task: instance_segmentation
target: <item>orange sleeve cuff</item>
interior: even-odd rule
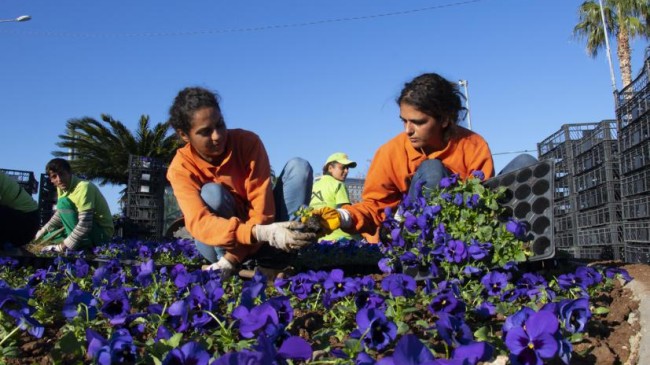
[[[254,224],[248,223],[243,223],[238,226],[235,232],[236,241],[241,244],[248,245],[252,244],[252,231]]]

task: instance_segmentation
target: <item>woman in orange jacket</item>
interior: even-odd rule
[[[313,213],[322,217],[328,229],[340,228],[349,233],[362,233],[371,242],[378,242],[378,229],[385,218],[385,208],[395,209],[406,194],[414,198],[419,193],[417,189],[435,189],[443,177],[456,173],[464,180],[475,171],[480,171],[486,179],[494,176],[494,166],[492,156],[487,143],[479,134],[458,125],[459,117],[465,110],[462,104],[462,96],[457,85],[434,73],[421,74],[405,85],[396,101],[399,107],[404,130],[377,150],[368,171],[362,195],[362,202],[336,209],[323,208]],[[502,172],[510,171],[536,163],[536,158],[523,154],[511,162]]]
[[[198,250],[208,261],[213,262],[209,269],[220,269],[227,276],[237,265],[258,251],[263,243],[284,251],[291,251],[315,241],[316,234],[304,232],[302,223],[288,220],[290,215],[302,205],[307,205],[310,197],[313,172],[311,166],[303,159],[295,158],[289,161],[278,178],[275,189],[272,189],[270,163],[262,141],[255,133],[241,129],[227,129],[216,94],[203,88],[194,87],[181,90],[176,97],[170,111],[170,124],[186,145],[178,150],[169,167],[167,175],[184,217],[187,230],[194,237]]]

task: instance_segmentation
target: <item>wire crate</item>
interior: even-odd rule
[[[623,197],[629,197],[646,193],[650,192],[650,169],[646,169],[623,177],[621,181],[621,189]]]
[[[164,198],[160,197],[150,194],[145,194],[129,193],[127,199],[127,207],[148,208],[155,208],[163,206]]]
[[[128,193],[139,194],[155,194],[162,195],[166,185],[167,185],[167,181],[164,177],[162,171],[152,172],[136,169],[138,170],[131,170],[129,175],[128,188]]]
[[[623,127],[620,134],[620,143],[622,151],[626,151],[650,139],[650,110],[637,119]]]
[[[592,189],[579,192],[577,198],[577,206],[579,211],[595,208],[610,203],[620,202],[621,198],[620,191],[621,184],[615,180],[611,182],[607,182]]]
[[[591,130],[584,131],[582,138],[573,143],[573,156],[576,157],[589,151],[599,144],[605,141],[617,141],[617,124],[616,120],[602,120],[595,128]]]
[[[634,199],[622,200],[622,209],[623,219],[628,220],[646,219],[650,218],[650,194],[642,197]]]
[[[621,224],[613,224],[603,227],[582,229],[578,229],[578,247],[605,245],[620,245],[624,243],[623,236],[623,228]]]
[[[622,222],[622,207],[620,203],[611,203],[601,207],[583,211],[577,213],[577,228],[587,228]]]
[[[575,231],[573,230],[570,230],[558,233],[557,232],[554,236],[556,248],[571,248],[575,246]]]
[[[611,162],[606,162],[595,169],[575,176],[574,179],[577,193],[578,192],[593,188],[609,181],[619,181],[619,172],[617,166]]]
[[[645,220],[641,221],[626,221],[624,228],[624,238],[626,243],[631,243],[638,244],[640,243],[650,245],[650,220]]]
[[[14,179],[27,193],[31,195],[37,193],[39,184],[35,177],[33,172],[29,171],[17,170],[4,169],[0,169],[4,174]]]
[[[144,208],[130,206],[132,207],[127,207],[127,215],[130,219],[135,220],[154,221],[162,220],[163,210],[162,206],[158,207]]]
[[[577,175],[593,169],[607,162],[610,163],[618,162],[618,141],[603,141],[588,151],[574,158],[574,174]]]
[[[579,247],[576,251],[575,257],[580,259],[599,260],[621,260],[624,256],[624,246],[622,245],[608,246],[610,245],[602,245],[604,246],[584,247]]]
[[[555,218],[576,212],[575,205],[576,204],[574,196],[569,196],[562,199],[555,199],[553,203],[554,215]]]
[[[571,213],[564,216],[556,217],[554,221],[554,227],[556,234],[559,233],[571,230],[575,228],[575,214]]]
[[[554,200],[564,199],[571,196],[575,192],[573,184],[574,180],[571,175],[567,175],[562,177],[555,180],[554,185]]]
[[[625,261],[629,263],[639,263],[650,264],[650,245],[625,244]]]
[[[165,169],[165,165],[162,160],[156,158],[150,157],[131,155],[129,155],[129,165],[130,169],[155,170],[160,170]]]
[[[619,119],[623,124],[622,127],[625,127],[628,123],[632,122],[641,115],[645,113],[649,108],[650,94],[650,90],[648,70],[648,64],[649,60],[646,60],[646,66],[640,74],[629,84],[619,92],[616,93],[617,101],[617,115]]]
[[[650,165],[650,139],[647,140],[622,153],[621,158],[621,173],[626,174],[644,168],[648,168]]]
[[[560,157],[561,158],[572,158],[572,142],[580,139],[584,137],[584,132],[596,128],[599,123],[581,123],[579,124],[564,124],[559,130],[548,137],[538,144],[538,156],[545,158],[543,159]],[[565,149],[558,154],[563,156],[553,156],[552,151],[558,150]]]

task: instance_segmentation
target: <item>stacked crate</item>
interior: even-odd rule
[[[54,213],[58,197],[56,188],[51,182],[48,175],[44,173],[40,175],[40,182],[38,203],[39,211],[39,219],[40,227],[47,223]]]
[[[650,58],[647,58],[643,69],[639,76],[630,84],[617,94],[617,114],[620,131],[622,198],[622,207],[624,222],[625,259],[629,262],[650,263],[650,81]]]
[[[565,124],[556,132],[538,144],[538,154],[540,160],[551,159],[555,164],[555,174],[553,204],[554,210],[554,237],[556,250],[567,252],[570,255],[574,255],[577,248],[577,201],[578,197],[574,183],[574,146],[588,131],[597,127],[598,123],[584,123],[580,124]]]
[[[35,194],[38,190],[39,185],[37,180],[36,180],[32,171],[15,170],[5,169],[0,169],[4,174],[16,180],[19,185],[24,188],[25,191],[31,195]]]
[[[154,158],[130,155],[129,160],[129,179],[127,187],[127,194],[126,215],[135,231],[126,233],[127,236],[135,236],[141,238],[159,238],[162,236],[164,211],[164,192],[166,183],[165,176],[165,167],[162,161]]]
[[[617,133],[617,125],[615,120],[606,120],[601,122],[591,130],[584,131],[583,137],[573,144],[574,182],[577,198],[577,211],[576,215],[577,229],[577,248],[575,252],[575,258],[592,259],[623,259],[623,239],[620,185],[619,160]]]

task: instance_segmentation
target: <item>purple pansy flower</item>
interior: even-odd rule
[[[582,332],[585,330],[586,324],[591,316],[591,312],[589,306],[589,299],[584,297],[569,301],[560,307],[560,318],[563,320],[565,329],[572,333]]]
[[[488,273],[482,277],[481,282],[485,288],[489,296],[497,296],[501,294],[506,287],[508,283],[507,279],[507,275],[496,271],[493,271]]]
[[[506,230],[514,235],[514,237],[520,240],[525,240],[528,229],[526,222],[519,221],[511,217],[506,224]]]
[[[168,352],[162,363],[164,365],[207,365],[210,359],[210,355],[202,346],[192,340],[179,348],[175,348]]]
[[[426,364],[433,365],[435,358],[432,352],[419,340],[417,336],[410,334],[402,336],[396,345],[392,356],[383,357],[380,361],[377,362],[377,365],[422,365]]]
[[[385,277],[381,282],[381,286],[384,291],[388,292],[394,297],[412,297],[415,293],[416,287],[416,283],[414,279],[410,276],[403,274],[392,274]]]
[[[349,337],[360,339],[363,347],[379,351],[384,349],[396,338],[397,332],[397,326],[386,318],[384,312],[379,309],[372,309],[365,308],[358,311],[356,317],[358,328],[351,333]]]
[[[121,287],[113,289],[103,289],[100,293],[99,297],[102,302],[101,311],[103,315],[107,317],[112,325],[119,325],[125,322],[131,308],[126,290]]]
[[[543,360],[550,359],[554,357],[558,353],[559,345],[556,335],[559,328],[557,317],[552,313],[548,311],[539,311],[531,315],[525,322],[523,326],[516,326],[510,329],[505,337],[505,344],[511,352],[511,359],[517,362],[527,364],[541,364]]]
[[[436,328],[440,336],[448,345],[452,345],[456,347],[462,344],[469,344],[473,339],[473,335],[471,330],[462,318],[461,318],[442,312],[438,314],[439,318],[436,322]]]
[[[449,240],[445,248],[444,255],[448,262],[459,263],[463,263],[467,259],[468,255],[467,249],[465,243],[460,240],[451,239],[453,240]]]

